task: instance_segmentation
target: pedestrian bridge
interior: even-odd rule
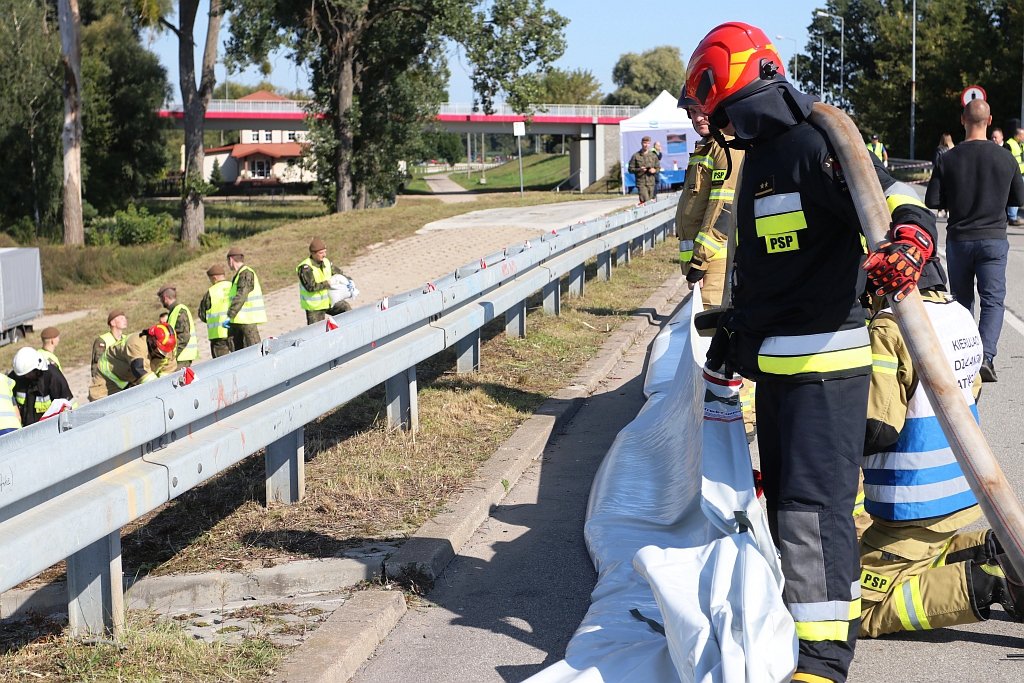
[[[515,112],[509,105],[498,105],[492,113],[479,112],[472,104],[447,103],[440,106],[436,119],[441,129],[460,134],[475,133],[512,134],[514,122],[525,122],[528,135],[566,135],[570,140],[570,173],[573,187],[585,187],[605,175],[614,164],[619,162],[619,122],[640,113],[641,107],[613,105],[589,105],[537,104],[530,116]],[[298,131],[307,129],[307,100],[211,100],[205,116],[207,130],[277,130]],[[159,115],[179,128],[183,126],[184,110],[180,103],[170,103],[159,110]]]

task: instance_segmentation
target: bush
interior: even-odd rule
[[[62,245],[40,244],[43,281],[45,291],[55,291],[87,286],[122,284],[137,285],[146,282],[195,257],[195,251],[184,248],[177,242],[158,245],[132,246],[128,247],[108,246],[67,247]]]
[[[114,216],[115,224],[113,230],[113,235],[117,243],[124,246],[149,244],[167,241],[171,238],[171,231],[173,227],[173,219],[166,213],[150,214],[145,207],[137,208],[130,204],[126,210],[116,212]]]

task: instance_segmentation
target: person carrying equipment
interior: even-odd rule
[[[351,309],[350,303],[343,300],[332,306],[329,293],[331,275],[345,275],[327,257],[327,245],[321,238],[314,238],[309,245],[309,257],[300,262],[296,268],[299,281],[300,306],[305,312],[307,325],[324,320],[327,315],[337,315]]]
[[[90,387],[89,400],[93,401],[174,372],[177,366],[174,357],[176,346],[174,330],[167,323],[159,323],[136,334],[125,335],[121,341],[106,349],[99,363],[99,369],[104,382]]]
[[[869,337],[859,297],[869,276],[879,292],[902,299],[923,277],[925,285],[940,281],[934,255],[935,220],[909,187],[896,182],[877,162],[874,166],[892,214],[890,237],[865,264],[864,236],[844,174],[827,136],[806,120],[816,99],[797,90],[785,79],[782,60],[762,29],[734,21],[716,27],[701,42],[689,61],[684,94],[709,114],[712,134],[734,136],[727,146],[747,149],[736,194],[737,240],[731,306],[720,313],[707,357],[709,371],[738,374],[757,380],[758,441],[769,522],[785,576],[784,599],[793,616],[799,643],[798,666],[792,680],[815,683],[846,681],[860,623],[859,557],[852,513],[861,463],[872,357]]]
[[[198,317],[207,324],[208,336],[212,357],[217,358],[226,355],[232,351],[231,343],[228,337],[228,330],[223,324],[227,319],[227,313],[230,300],[231,283],[226,280],[225,269],[222,264],[214,264],[206,272],[211,284],[197,308]]]
[[[1003,553],[1001,545],[991,530],[960,532],[962,528],[981,518],[981,511],[937,419],[915,369],[909,351],[890,308],[878,311],[869,325],[873,359],[864,457],[864,507],[871,521],[861,540],[862,636],[874,637],[893,632],[926,630],[987,620],[992,604],[1001,604],[1013,619],[1024,622],[1024,588]],[[942,284],[921,290],[925,308],[966,402],[977,420],[976,398],[980,393],[981,337],[972,315],[949,295]]]

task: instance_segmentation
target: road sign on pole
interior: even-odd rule
[[[522,137],[525,136],[525,122],[521,121],[513,122],[513,133],[517,141],[517,155],[519,164],[520,186],[520,193],[522,197],[524,194],[522,156],[522,144],[521,146]]]
[[[987,101],[987,95],[984,89],[979,85],[968,85],[963,91],[961,95],[961,104],[964,108],[971,100],[979,99],[983,101]]]

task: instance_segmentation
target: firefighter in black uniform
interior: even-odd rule
[[[703,39],[691,58],[680,104],[696,102],[709,114],[713,129],[736,137],[728,143],[747,150],[737,195],[737,243],[731,307],[722,312],[708,355],[707,369],[757,379],[758,441],[769,521],[786,578],[784,598],[795,620],[800,654],[793,681],[845,682],[860,622],[859,557],[852,514],[861,464],[872,353],[859,296],[864,291],[866,269],[875,289],[902,299],[921,280],[938,279],[939,265],[934,258],[935,220],[909,187],[893,180],[878,162],[875,166],[894,219],[887,239],[868,257],[861,227],[834,148],[825,134],[806,120],[815,99],[798,91],[786,81],[779,56],[763,31],[747,24],[729,23],[716,27]]]

